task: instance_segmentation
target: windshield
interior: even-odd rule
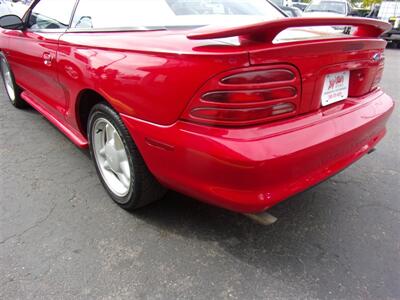
[[[345,2],[327,1],[323,1],[319,2],[316,2],[309,5],[305,10],[305,12],[329,12],[341,14],[345,15],[346,13],[346,4]]]
[[[88,29],[133,28],[147,28],[177,26],[230,25],[237,25],[245,23],[254,23],[260,21],[271,20],[284,17],[285,16],[265,0],[132,0],[80,0],[73,19],[71,28]]]
[[[270,1],[279,6],[284,6],[284,0],[272,0]]]

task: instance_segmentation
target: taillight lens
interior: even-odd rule
[[[371,89],[372,90],[376,89],[379,85],[382,79],[384,70],[385,58],[384,54],[382,53],[380,53],[380,58],[378,68],[376,72],[374,80],[372,84]]]
[[[210,80],[198,93],[191,102],[183,115],[184,119],[193,122],[216,126],[245,126],[268,122],[290,116],[296,114],[296,110],[299,105],[301,92],[300,76],[294,67],[285,65],[278,66],[257,67],[234,73],[222,74]]]
[[[207,93],[202,96],[202,100],[210,102],[223,103],[227,103],[238,104],[259,102],[272,100],[276,100],[294,97],[296,94],[296,89],[292,87],[286,87],[284,88],[280,88],[265,90],[234,91],[216,91]]]
[[[256,84],[276,82],[283,81],[289,81],[294,79],[296,77],[292,71],[285,69],[272,69],[270,70],[261,70],[257,71],[245,72],[238,74],[232,75],[224,78],[220,81],[224,84],[231,84],[235,85],[240,84]]]
[[[271,105],[263,107],[240,109],[208,108],[207,107],[194,109],[191,111],[191,115],[196,118],[204,119],[209,120],[217,120],[223,122],[242,122],[250,120],[255,121],[261,120],[270,117],[293,112],[295,108],[294,104],[290,103],[279,103],[277,104]]]
[[[378,69],[373,82],[371,89],[372,90],[376,89],[379,85],[382,79],[384,68],[383,66]]]

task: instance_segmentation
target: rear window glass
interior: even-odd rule
[[[132,0],[80,0],[73,19],[71,28],[86,29],[139,28],[179,26],[201,26],[214,24],[229,25],[234,25],[275,19],[285,17],[280,12],[265,0]]]

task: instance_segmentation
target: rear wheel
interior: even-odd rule
[[[15,107],[20,108],[24,108],[28,105],[27,104],[20,96],[21,90],[16,84],[12,72],[8,63],[4,55],[0,53],[0,67],[4,85],[7,94],[10,101]]]
[[[88,135],[91,153],[92,157],[95,162],[96,169],[102,183],[114,201],[123,208],[130,211],[139,208],[159,199],[165,194],[165,190],[156,180],[148,170],[141,156],[128,131],[117,113],[111,108],[105,104],[97,104],[91,111],[88,124]]]

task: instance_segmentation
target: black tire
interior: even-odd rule
[[[88,123],[88,137],[91,156],[95,165],[97,173],[103,185],[113,200],[121,207],[126,210],[131,211],[140,208],[160,199],[165,195],[166,191],[159,183],[149,171],[144,161],[126,127],[122,121],[118,113],[105,103],[101,103],[94,106],[90,113]],[[94,135],[93,133],[95,121],[99,119],[105,119],[112,124],[118,133],[124,145],[125,150],[127,154],[130,168],[131,176],[135,180],[131,180],[128,194],[122,198],[111,190],[103,177],[94,152]]]
[[[29,106],[28,105],[20,96],[22,91],[22,90],[15,82],[15,78],[10,67],[6,58],[3,53],[0,53],[0,72],[3,80],[4,88],[9,99],[9,100],[12,104],[14,106],[19,109],[23,109]],[[6,83],[6,81],[4,75],[4,70],[5,68],[9,70],[10,74],[12,87],[14,90],[14,97],[10,95],[10,93],[7,88]]]

